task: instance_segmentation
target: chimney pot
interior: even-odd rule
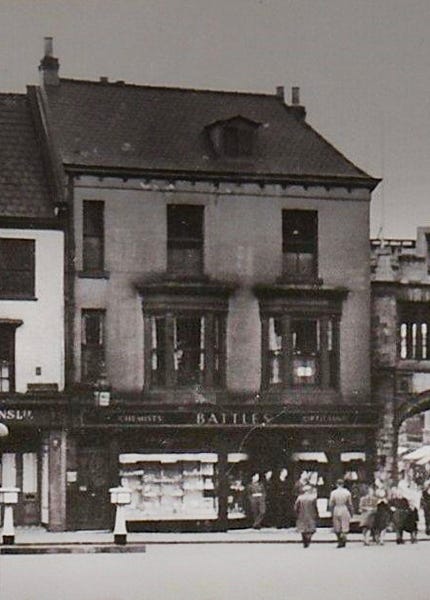
[[[298,87],[292,87],[292,91],[291,89],[292,95],[292,105],[300,105],[300,88]]]
[[[108,81],[109,81],[107,76],[100,76],[100,82],[103,83],[108,83]]]
[[[41,79],[41,83],[43,87],[48,86],[57,86],[60,84],[59,73],[59,60],[53,56],[53,37],[44,37],[44,55],[39,66],[39,71]]]
[[[44,55],[49,57],[53,56],[53,38],[51,37],[44,37]]]
[[[285,96],[284,90],[284,86],[277,86],[276,89],[276,96],[282,100],[284,100]]]

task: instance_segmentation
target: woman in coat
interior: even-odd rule
[[[374,528],[376,511],[377,504],[377,500],[372,486],[369,486],[366,495],[361,498],[359,503],[360,521],[360,525],[362,529],[364,545],[370,545],[370,540],[372,532]]]
[[[385,535],[392,518],[392,512],[390,508],[385,490],[381,489],[377,490],[375,495],[377,500],[376,512],[374,522],[374,534],[376,543],[380,545],[384,544]]]
[[[346,547],[347,537],[349,530],[351,517],[353,513],[353,510],[351,494],[344,486],[344,480],[338,479],[336,485],[336,489],[331,492],[328,505],[330,512],[331,510],[333,521],[333,529],[336,535],[338,542],[337,547],[342,548]]]
[[[316,522],[318,517],[317,504],[317,495],[310,485],[305,485],[302,492],[297,498],[294,505],[295,514],[297,518],[296,525],[298,532],[301,533],[303,545],[305,548],[309,547],[312,536],[316,529]]]
[[[405,523],[406,519],[409,509],[409,504],[408,500],[404,496],[402,490],[397,488],[393,488],[391,492],[391,496],[390,505],[393,511],[392,521],[395,529],[396,535],[396,544],[404,544],[403,534],[405,527]]]

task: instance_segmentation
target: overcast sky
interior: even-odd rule
[[[55,54],[60,60],[62,77],[97,79],[102,75],[132,83],[273,93],[278,85],[285,85],[288,100],[291,86],[300,86],[302,103],[306,105],[309,122],[351,160],[370,174],[385,179],[374,194],[372,205],[371,233],[375,236],[382,226],[385,237],[414,237],[418,225],[430,225],[430,5],[430,0],[0,0],[0,90],[23,92],[26,84],[38,83],[37,67],[43,52],[43,36],[53,36]]]

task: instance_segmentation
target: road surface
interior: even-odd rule
[[[422,541],[415,545],[407,544],[400,546],[390,543],[383,547],[366,547],[354,542],[345,549],[337,549],[334,544],[315,544],[306,550],[297,544],[198,544],[148,545],[146,554],[97,554],[0,556],[0,600],[285,600],[326,600],[335,598],[343,600],[407,600],[430,600],[430,542]]]

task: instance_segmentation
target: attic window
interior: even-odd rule
[[[253,154],[254,138],[254,131],[247,127],[240,127],[236,125],[230,125],[223,128],[223,153],[225,156],[232,157],[250,156]]]
[[[250,157],[256,154],[257,131],[261,124],[240,115],[238,115],[227,120],[218,121],[208,125],[206,127],[213,153],[218,157],[235,158]]]

